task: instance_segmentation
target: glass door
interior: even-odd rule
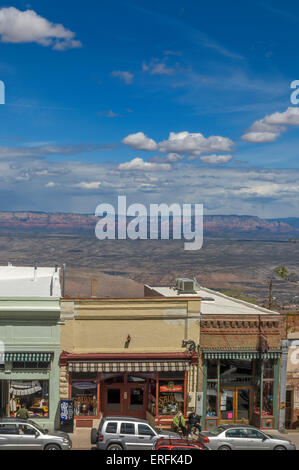
[[[234,421],[234,417],[235,403],[234,397],[235,393],[234,388],[221,388],[220,406],[221,416],[221,420],[229,421],[230,422]]]
[[[220,391],[220,404],[221,420],[227,423],[236,422],[249,422],[250,418],[251,400],[251,388],[245,387],[222,387]]]
[[[250,415],[250,389],[246,388],[237,388],[236,391],[236,396],[237,400],[236,407],[236,420],[239,421],[245,421],[243,420],[249,421]]]
[[[144,418],[146,413],[145,387],[144,385],[138,384],[128,384],[127,391],[127,412],[128,416],[132,416],[142,418]]]
[[[105,410],[104,414],[109,415],[119,415],[123,414],[124,397],[123,396],[124,394],[122,385],[111,385],[106,387],[105,392]]]

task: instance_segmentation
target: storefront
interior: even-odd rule
[[[278,425],[278,404],[280,351],[266,353],[252,352],[225,352],[216,351],[212,352],[203,352],[203,406],[204,428],[208,430],[213,428],[220,424],[250,424],[265,429],[275,429]]]
[[[61,367],[65,369],[68,378],[69,388],[69,398],[74,399],[75,418],[77,427],[92,427],[95,420],[100,419],[101,415],[119,415],[137,417],[143,419],[148,419],[151,423],[166,426],[170,426],[174,416],[180,410],[185,416],[187,412],[187,397],[189,369],[193,367],[190,355],[184,353],[178,354],[162,355],[158,358],[156,354],[140,354],[133,358],[129,355],[118,357],[114,355],[110,360],[104,355],[93,356],[92,360],[88,360],[88,354],[84,358],[64,353],[60,357]]]
[[[25,354],[14,352],[16,353],[6,353],[1,375],[8,378],[0,380],[0,408],[2,416],[14,417],[22,406],[28,410],[29,415],[31,419],[49,418],[50,398],[50,373],[52,357],[52,353],[29,353]]]
[[[59,327],[60,313],[59,298],[34,298],[0,298],[0,341],[3,346],[0,355],[0,415],[13,418],[23,404],[28,411],[31,418],[43,427],[52,430],[58,425],[59,386],[60,325]]]
[[[30,418],[39,423],[46,428],[54,429],[58,400],[58,384],[57,380],[58,362],[58,350],[56,353],[52,352],[28,352],[26,353],[14,352],[5,353],[4,363],[0,369],[0,413],[2,417],[15,417],[21,407],[25,407],[28,411]]]

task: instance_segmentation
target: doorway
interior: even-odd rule
[[[244,423],[248,424],[250,420],[251,416],[251,396],[252,392],[251,387],[245,386],[240,387],[236,386],[237,387],[222,387],[220,391],[220,411],[221,421],[228,423]]]
[[[128,374],[124,374],[119,380],[119,382],[110,383],[110,380],[104,381],[102,391],[103,401],[103,415],[111,415],[130,416],[143,419],[146,417],[146,409],[147,397],[148,381],[144,378],[140,377],[128,376]]]

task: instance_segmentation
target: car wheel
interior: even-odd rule
[[[48,451],[53,450],[61,450],[60,446],[55,444],[50,444],[46,446],[45,449],[46,450]]]
[[[108,450],[123,450],[122,446],[118,444],[112,444],[108,446],[107,449]]]
[[[284,446],[280,445],[278,446],[277,446],[273,449],[276,450],[286,450],[286,448]]]
[[[228,446],[224,445],[222,446],[221,446],[217,449],[220,450],[230,450],[232,449]]]

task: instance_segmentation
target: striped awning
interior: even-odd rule
[[[111,362],[106,361],[104,362],[87,362],[80,361],[76,362],[68,362],[68,370],[71,372],[146,372],[161,371],[172,372],[189,370],[189,362],[185,361],[165,361],[161,362],[155,361],[145,361],[127,362],[123,361]]]
[[[271,351],[262,353],[258,351],[201,351],[205,359],[250,359],[279,359],[281,355],[281,351]]]
[[[7,352],[0,354],[0,362],[50,362],[52,357],[53,353],[39,352],[28,352],[24,353],[18,352]]]

